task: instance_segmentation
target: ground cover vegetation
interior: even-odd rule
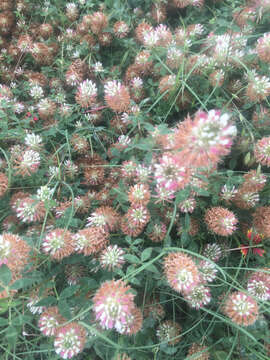
[[[235,1],[193,0],[78,0],[71,2],[60,0],[1,0],[0,6],[0,354],[2,360],[43,360],[48,359],[103,360],[188,359],[237,360],[270,359],[270,187],[269,178],[270,156],[270,3],[266,0]]]

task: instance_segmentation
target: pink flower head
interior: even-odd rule
[[[183,166],[194,167],[207,167],[215,165],[220,161],[221,157],[228,154],[232,145],[233,140],[237,132],[236,127],[229,120],[229,115],[225,114],[221,115],[221,110],[212,110],[207,113],[199,110],[195,115],[194,120],[189,117],[179,124],[174,133],[173,149],[178,151],[176,156],[177,162]],[[167,137],[165,139],[166,142]]]
[[[270,136],[268,137],[264,137],[260,140],[257,143],[254,150],[254,154],[257,161],[258,162],[262,165],[269,167],[270,167]]]
[[[269,269],[265,268],[264,271],[257,271],[255,272],[249,277],[247,285],[247,289],[250,294],[258,299],[262,301],[269,301],[270,299],[270,274]]]
[[[238,222],[237,218],[235,217],[234,213],[225,208],[221,207],[212,207],[206,211],[205,217],[205,221],[209,229],[215,233],[222,236],[228,236],[232,234],[236,229],[236,225]]]
[[[182,292],[185,294],[189,293],[195,286],[199,284],[200,280],[199,272],[195,264],[191,258],[187,255],[181,252],[176,252],[168,254],[164,261],[164,271],[167,279],[170,285],[174,290],[178,292]]]
[[[57,329],[61,322],[64,322],[65,320],[59,313],[59,311],[57,307],[50,307],[44,311],[41,315],[38,322],[38,325],[43,335],[48,336],[55,336]]]
[[[159,160],[159,163],[154,165],[155,168],[154,175],[158,187],[164,188],[168,191],[175,192],[179,190],[184,188],[188,183],[190,179],[190,174],[188,170],[183,166],[179,165],[177,156],[169,153],[165,153]]]
[[[66,359],[70,359],[75,356],[83,350],[86,339],[86,332],[84,328],[80,325],[75,322],[73,322],[59,328],[56,335],[54,342],[55,351],[61,358]]]
[[[208,304],[211,300],[211,296],[210,289],[207,287],[201,284],[196,286],[185,296],[188,302],[188,304],[192,307],[198,309]]]
[[[127,292],[130,290],[130,286],[128,286],[121,280],[113,280],[104,282],[94,296],[93,301],[94,304],[93,309],[95,313],[96,319],[104,329],[110,329],[114,328],[118,331],[123,328],[127,321],[127,318],[135,308],[135,305],[133,301],[134,297],[133,293]]]
[[[251,297],[239,291],[240,292],[235,292],[230,295],[226,301],[223,312],[236,324],[241,325],[247,326],[253,324],[257,320],[258,316],[258,306],[256,301]]]
[[[130,104],[130,96],[128,90],[128,88],[121,84],[121,82],[114,80],[107,82],[104,87],[105,96],[105,100],[107,104],[112,110],[116,112],[120,112],[127,111]]]

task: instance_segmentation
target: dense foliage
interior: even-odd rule
[[[270,3],[266,0],[235,1],[185,0],[104,0],[77,0],[69,3],[63,0],[1,0],[0,5],[0,208],[0,359],[46,360],[67,359],[137,360],[188,359],[239,360],[270,359],[270,185],[269,178],[270,156],[270,32]]]

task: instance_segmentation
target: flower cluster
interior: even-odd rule
[[[227,2],[195,0],[128,1],[129,7],[121,3],[78,0],[65,3],[47,0],[30,5],[30,0],[0,0],[0,109],[1,119],[0,170],[1,226],[0,245],[0,297],[8,308],[10,326],[22,325],[23,335],[31,328],[28,341],[13,345],[12,355],[28,354],[39,343],[46,348],[45,340],[54,345],[56,356],[64,359],[92,357],[116,359],[145,358],[176,356],[209,359],[207,339],[214,356],[226,352],[228,344],[215,341],[214,336],[224,330],[223,322],[215,320],[226,316],[226,324],[232,328],[267,321],[266,302],[270,300],[269,264],[268,260],[270,229],[269,178],[267,172],[270,166],[269,106],[270,84],[270,34],[267,29],[270,7],[269,0],[251,0],[232,11]],[[268,356],[261,340],[260,347],[244,349],[246,342],[227,351],[234,358],[261,350],[260,359]],[[258,326],[256,337],[263,339],[266,327]],[[102,342],[116,341],[121,345],[108,349]],[[2,349],[10,349],[9,336],[4,336]],[[134,352],[134,341],[126,336],[136,335]],[[50,338],[36,342],[42,336]],[[122,352],[124,343],[128,353]]]
[[[232,234],[236,229],[236,225],[238,221],[234,214],[232,212],[225,208],[219,207],[214,207],[207,210],[205,216],[205,221],[209,229],[215,233],[222,236],[228,236]]]
[[[135,333],[140,330],[142,323],[142,317],[140,314],[140,310],[134,305],[134,295],[129,291],[132,289],[120,280],[113,280],[103,283],[93,298],[94,307],[93,308],[96,318],[104,329],[114,329],[120,333],[130,334]]]
[[[223,156],[229,154],[232,144],[237,132],[236,127],[229,119],[229,114],[221,114],[221,112],[217,110],[212,110],[207,113],[202,111],[197,112],[193,120],[189,117],[179,124],[174,133],[172,143],[170,146],[168,143],[168,135],[163,140],[163,144],[174,150],[177,150],[177,155],[178,162],[184,166],[193,167],[207,167],[215,165],[219,162]]]
[[[199,284],[200,280],[199,276],[199,272],[195,264],[191,258],[183,253],[179,252],[171,253],[165,258],[164,263],[164,269],[165,275],[171,287],[178,292],[181,292],[185,294],[189,293],[193,288]]]
[[[256,301],[252,297],[245,294],[245,293],[238,291],[240,292],[235,292],[230,295],[227,299],[224,305],[224,313],[234,322],[239,325],[247,326],[253,324],[257,320],[258,316],[258,306]]]

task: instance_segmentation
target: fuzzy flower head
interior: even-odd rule
[[[46,120],[52,117],[53,117],[54,114],[56,109],[56,104],[49,99],[47,98],[41,100],[40,101],[37,105],[38,111],[38,113],[41,119]]]
[[[258,306],[256,301],[249,296],[239,291],[233,293],[228,297],[224,306],[224,314],[228,316],[235,324],[247,326],[253,324],[257,320],[258,316]]]
[[[136,88],[136,90],[144,88],[143,87],[143,80],[139,77],[134,77],[131,81],[130,87],[131,86],[135,91]]]
[[[130,286],[128,286],[121,280],[116,281],[114,280],[104,282],[94,296],[93,301],[94,304],[93,309],[96,317],[103,329],[110,329],[114,328],[118,331],[120,329],[126,324],[127,318],[131,313],[135,306],[133,301],[134,297],[133,293],[127,292],[130,290]]]
[[[166,342],[170,345],[174,345],[180,341],[180,334],[182,329],[181,328],[179,324],[170,320],[169,320],[162,322],[159,326],[156,332],[156,334],[158,338],[161,342]]]
[[[198,345],[200,344],[193,343],[189,349],[188,354],[188,358],[195,360],[208,360],[210,357],[210,355],[208,351],[206,346]]]
[[[248,288],[250,287],[251,296],[252,294],[261,300],[265,300],[267,301],[270,297],[270,268],[263,268],[258,271],[254,271],[249,277],[248,280]]]
[[[236,126],[229,120],[229,114],[221,114],[221,111],[217,110],[210,110],[208,113],[201,111],[196,112],[193,122],[189,117],[180,123],[174,134],[173,149],[178,150],[178,161],[183,165],[187,165],[191,167],[207,167],[215,165],[219,162],[221,158],[229,153],[232,144],[237,132]]]
[[[249,209],[256,206],[258,203],[260,199],[258,192],[255,191],[255,187],[253,188],[248,187],[250,186],[245,186],[245,184],[242,184],[239,188],[237,193],[233,201],[236,205],[238,207],[242,209]]]
[[[4,195],[8,188],[9,179],[8,178],[4,173],[0,172],[0,197]],[[1,163],[1,159],[0,161]]]
[[[17,216],[22,222],[27,223],[33,222],[40,221],[45,217],[45,208],[42,202],[40,201],[35,200],[29,197],[25,197],[27,198],[21,199],[18,203],[18,205],[15,210]]]
[[[209,229],[215,233],[222,236],[228,236],[232,234],[236,229],[236,225],[238,221],[234,214],[232,212],[225,208],[219,207],[212,207],[206,211],[205,217],[205,221]]]
[[[46,336],[55,336],[57,329],[61,322],[64,322],[65,320],[59,313],[59,311],[57,307],[50,307],[44,311],[40,317],[38,323],[39,328],[42,334]]]
[[[117,21],[119,22],[116,22],[113,28],[114,30],[115,36],[121,39],[125,37],[128,33],[129,32],[129,28],[127,24],[126,23],[122,21]]]
[[[26,150],[20,155],[15,160],[15,165],[14,167],[17,171],[17,173],[23,176],[29,176],[33,173],[34,173],[38,170],[40,163],[40,155],[37,151],[31,150]]]
[[[8,233],[4,233],[0,235],[0,266],[5,263],[13,273],[19,273],[28,262],[30,250],[30,246],[23,240],[19,236]]]
[[[66,16],[67,16],[69,20],[74,21],[76,20],[79,14],[77,6],[74,2],[71,2],[66,4]]]
[[[65,273],[67,282],[70,286],[78,284],[81,277],[86,276],[86,268],[83,266],[76,264],[70,264],[65,266]]]
[[[175,291],[185,293],[183,294],[190,292],[200,281],[199,272],[195,264],[191,258],[187,255],[183,253],[179,252],[174,252],[176,253],[171,253],[165,258],[164,263],[164,270],[166,278],[170,285]]]
[[[10,241],[7,240],[2,234],[0,237],[0,267],[2,264],[6,264],[8,262],[8,258],[11,253],[11,245]]]
[[[124,179],[130,179],[134,177],[136,173],[137,166],[138,166],[135,162],[131,161],[126,161],[122,163],[121,174]]]
[[[270,63],[270,33],[265,33],[264,35],[257,40],[257,46],[256,48],[259,58],[263,61],[267,63]]]
[[[151,30],[145,33],[143,37],[143,42],[145,46],[149,48],[153,48],[157,46],[160,39],[160,35],[159,34],[156,30],[152,29]]]
[[[257,207],[253,215],[253,224],[257,231],[257,232],[266,237],[270,237],[270,206],[260,206],[258,207]]]
[[[151,241],[156,242],[161,242],[163,241],[165,237],[167,232],[167,228],[165,224],[161,222],[160,223],[156,223],[152,224],[150,223],[147,230],[148,230],[148,232],[147,234]]]
[[[77,174],[78,170],[78,167],[73,161],[69,160],[65,160],[64,164],[64,168],[65,172],[67,175],[68,176],[73,177]]]
[[[102,252],[99,259],[102,267],[107,269],[111,271],[115,268],[121,268],[125,261],[123,255],[124,257],[125,252],[120,248],[116,245],[111,245],[102,251]]]
[[[73,236],[75,250],[80,253],[82,253],[86,256],[92,255],[97,253],[104,249],[107,244],[108,246],[108,238],[109,234],[104,229],[104,228],[97,226],[90,226],[89,228],[83,229],[74,235]]]
[[[87,227],[92,226],[100,227],[107,231],[114,231],[117,227],[119,220],[119,216],[117,212],[112,208],[109,206],[101,206],[95,210],[87,220]]]
[[[131,335],[135,334],[140,330],[142,326],[143,318],[141,310],[136,307],[131,311],[131,313],[126,317],[126,321],[125,324],[122,324],[122,328],[119,328],[118,331],[121,334]]]
[[[150,219],[150,215],[148,209],[143,205],[132,205],[129,209],[126,215],[126,216],[130,223],[134,225],[135,226],[140,226],[144,227],[149,221]]]
[[[61,358],[66,359],[70,359],[78,354],[83,350],[86,339],[86,332],[84,328],[80,325],[74,322],[73,322],[59,328],[56,335],[54,342],[54,347],[56,352]]]
[[[44,308],[45,307],[40,306],[36,306],[36,304],[42,300],[41,298],[36,295],[30,297],[26,305],[29,310],[32,314],[41,314],[43,312]]]
[[[131,203],[135,205],[147,205],[150,199],[150,195],[149,186],[145,184],[136,184],[132,187],[131,187],[128,193],[128,198]]]
[[[97,94],[97,88],[94,82],[90,80],[87,79],[80,84],[77,90],[76,97],[75,95],[76,102],[84,108],[87,108],[94,104],[96,100]]]
[[[151,316],[153,319],[161,321],[165,316],[165,314],[166,314],[163,306],[159,303],[158,304],[158,300],[154,299],[153,299],[148,303],[150,304],[145,305],[144,310],[144,315],[147,317]]]
[[[211,282],[216,278],[217,270],[218,272],[217,268],[214,263],[213,263],[209,261],[201,260],[198,267],[200,274],[200,276],[204,283],[205,282]]]
[[[121,149],[127,148],[128,146],[131,142],[131,138],[127,135],[120,135],[117,140],[116,145],[115,143],[116,148]]]
[[[36,198],[37,196],[37,199],[44,202],[44,201],[48,201],[52,199],[54,191],[54,189],[49,188],[46,184],[45,186],[41,186],[37,191]]]
[[[237,192],[237,190],[234,185],[230,187],[225,184],[226,185],[223,185],[221,189],[220,194],[221,199],[225,201],[229,201],[233,199],[235,196]]]
[[[32,87],[31,85],[30,91],[30,95],[34,100],[38,100],[42,98],[44,96],[44,92],[42,87],[38,85],[33,85]]]
[[[259,192],[260,191],[264,188],[265,184],[266,184],[267,178],[264,174],[257,170],[251,170],[243,176],[244,178],[244,182],[243,186],[248,189]]]
[[[141,183],[147,183],[151,174],[151,166],[147,166],[143,164],[139,164],[136,168],[136,182]]]
[[[260,274],[260,272],[257,276],[256,273],[248,280],[247,289],[248,293],[258,299],[262,301],[269,301],[270,299],[270,275],[262,273],[263,275]]]
[[[24,141],[25,141],[26,146],[33,150],[35,150],[37,151],[41,149],[42,145],[42,140],[41,136],[33,133],[27,133]]]
[[[191,198],[181,201],[178,206],[181,212],[184,213],[192,213],[194,210],[196,206],[196,201],[194,198]]]
[[[108,24],[108,19],[106,15],[102,12],[100,11],[95,12],[89,16],[90,20],[90,27],[93,33],[97,35],[99,35],[102,31],[102,30],[106,28]]]
[[[270,167],[270,135],[269,137],[265,137],[258,141],[255,147],[254,152],[256,160],[262,165],[269,167]]]
[[[255,73],[256,72],[251,72],[251,73],[246,91],[246,95],[249,100],[253,102],[260,102],[264,100],[269,96],[270,92],[270,79],[265,76],[260,76]]]
[[[43,250],[46,254],[48,254],[54,259],[59,260],[72,254],[74,248],[73,247],[73,241],[71,233],[68,230],[64,229],[55,229],[47,234],[44,239],[43,242],[42,246]]]
[[[209,288],[203,285],[197,285],[199,286],[195,286],[185,297],[191,307],[198,309],[206,305],[211,301],[211,297],[210,290]]]
[[[168,48],[166,64],[172,69],[178,69],[182,62],[184,57],[183,51],[179,49],[175,46],[171,46]]]
[[[158,186],[166,189],[173,192],[182,189],[187,185],[190,178],[190,174],[184,166],[179,165],[178,160],[177,162],[177,157],[171,154],[166,153],[159,159],[159,163],[154,165],[155,169],[154,173],[154,177],[156,181]]]
[[[105,97],[106,102],[109,107],[114,111],[117,112],[122,112],[127,111],[130,104],[130,96],[127,88],[118,81],[114,80],[107,82],[104,87]]]

